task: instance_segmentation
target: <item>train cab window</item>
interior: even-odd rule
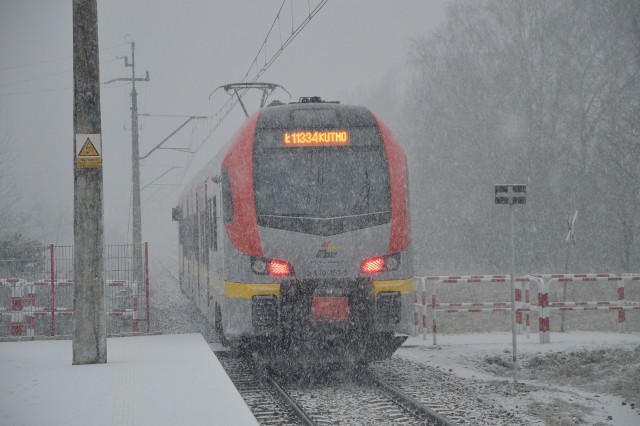
[[[303,217],[330,218],[372,214],[390,211],[390,196],[388,171],[384,149],[381,145],[361,145],[335,148],[299,148],[293,149],[279,148],[258,150],[254,157],[255,195],[258,215],[296,216]]]
[[[389,174],[386,156],[379,132],[374,128],[347,128],[351,139],[349,146],[309,147],[290,148],[281,146],[275,141],[282,137],[282,131],[266,129],[256,134],[256,140],[259,145],[254,151],[254,183],[256,207],[259,225],[274,228],[319,235],[331,235],[388,223],[391,219],[391,201]]]
[[[224,170],[222,172],[222,196],[223,218],[224,222],[227,223],[232,222],[234,217],[234,211],[233,206],[231,189],[229,176],[228,171]]]

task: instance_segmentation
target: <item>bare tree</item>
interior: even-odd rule
[[[5,128],[0,135],[0,236],[11,233],[11,229],[14,223],[15,205],[18,199],[17,191],[13,177],[11,167],[12,161],[9,149],[10,133],[8,128]]]
[[[414,223],[425,241],[424,258],[446,268],[479,267],[485,272],[504,271],[507,245],[503,219],[492,203],[491,191],[495,183],[528,183],[528,206],[522,210],[518,231],[522,270],[551,270],[561,268],[566,213],[581,206],[580,267],[588,269],[639,268],[637,232],[638,172],[630,169],[640,163],[632,152],[637,145],[639,88],[638,24],[638,3],[631,0],[608,2],[575,0],[563,2],[552,0],[520,1],[456,1],[449,9],[446,21],[433,35],[415,41],[411,51],[413,78],[409,85],[405,111],[412,124],[404,137],[411,142],[413,205],[420,214]],[[617,246],[618,250],[610,251],[606,246]],[[619,197],[631,193],[622,203]]]

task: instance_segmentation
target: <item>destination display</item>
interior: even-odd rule
[[[284,132],[282,142],[284,146],[288,147],[323,146],[337,146],[348,145],[350,139],[349,132],[332,130],[333,131],[302,131]]]

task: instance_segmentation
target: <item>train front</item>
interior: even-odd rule
[[[236,218],[227,223],[229,239],[240,252],[225,255],[225,269],[242,275],[226,291],[225,335],[229,338],[242,338],[269,350],[313,362],[351,359],[359,363],[388,358],[404,342],[413,318],[413,270],[410,238],[406,156],[389,130],[366,108],[319,102],[306,102],[265,108],[246,129],[246,146],[228,154],[223,165],[223,174],[237,174],[226,178],[235,215],[248,215],[253,220]],[[242,149],[253,158],[248,175],[241,176],[232,163],[241,160]]]

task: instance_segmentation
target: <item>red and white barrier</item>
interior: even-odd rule
[[[25,327],[25,319],[30,312],[25,310],[25,305],[29,302],[25,298],[24,280],[16,278],[10,278],[6,279],[0,279],[0,286],[4,289],[8,289],[10,293],[10,305],[0,308],[0,314],[10,317],[10,329],[9,334],[12,336],[22,336],[29,327]]]
[[[625,310],[640,310],[640,302],[625,302],[624,297],[624,284],[626,280],[640,280],[640,276],[632,274],[621,276],[613,274],[537,274],[523,277],[529,281],[535,282],[538,286],[538,304],[530,304],[530,308],[537,308],[539,319],[539,329],[540,343],[550,343],[550,314],[552,310],[565,311],[589,311],[606,310],[618,312],[618,331],[624,332],[625,317]],[[617,282],[617,300],[611,301],[581,301],[573,302],[549,301],[549,287],[555,283],[578,282],[601,282],[599,281]]]
[[[11,294],[9,306],[0,306],[0,314],[11,317],[10,335],[14,337],[26,336],[31,337],[35,336],[37,320],[49,320],[51,324],[51,335],[56,335],[56,317],[69,318],[73,316],[73,280],[41,280],[30,282],[20,279],[9,278],[11,279],[0,279],[0,288],[9,289]],[[111,317],[123,317],[132,319],[132,331],[137,333],[139,327],[138,323],[140,316],[138,310],[140,308],[138,287],[137,283],[124,280],[106,280],[105,295],[108,308],[106,314]],[[67,305],[62,305],[61,300],[66,301]]]
[[[517,331],[521,334],[524,322],[528,338],[530,330],[530,316],[532,311],[537,312],[540,343],[550,343],[550,312],[555,311],[618,311],[618,331],[625,332],[626,311],[640,311],[640,301],[625,301],[625,282],[640,281],[640,274],[625,274],[621,276],[613,274],[539,274],[516,278],[514,292]],[[415,327],[414,334],[422,334],[425,341],[428,327],[428,316],[431,315],[431,326],[434,346],[437,344],[437,313],[456,313],[460,312],[475,313],[485,313],[509,311],[511,307],[511,302],[471,302],[437,303],[437,289],[442,284],[469,283],[510,282],[510,275],[471,275],[469,276],[415,276],[414,323]],[[617,283],[617,296],[615,300],[562,302],[549,300],[549,287],[555,283],[578,282],[601,282],[613,282]],[[530,301],[529,285],[532,281],[537,287],[538,293],[537,303]],[[432,284],[431,301],[428,303],[427,283]]]
[[[439,285],[444,284],[469,283],[506,283],[511,281],[510,275],[470,275],[468,276],[421,276],[415,277],[414,322],[415,330],[414,334],[422,333],[424,341],[426,338],[428,319],[427,321],[428,311],[430,308],[431,316],[433,345],[437,345],[437,313],[456,313],[460,312],[475,313],[486,313],[505,312],[511,310],[511,302],[505,302],[501,301],[493,302],[475,302],[437,303],[437,290]],[[427,304],[427,282],[432,283],[431,303]],[[423,317],[420,325],[420,317]],[[420,301],[417,299],[420,294]]]

